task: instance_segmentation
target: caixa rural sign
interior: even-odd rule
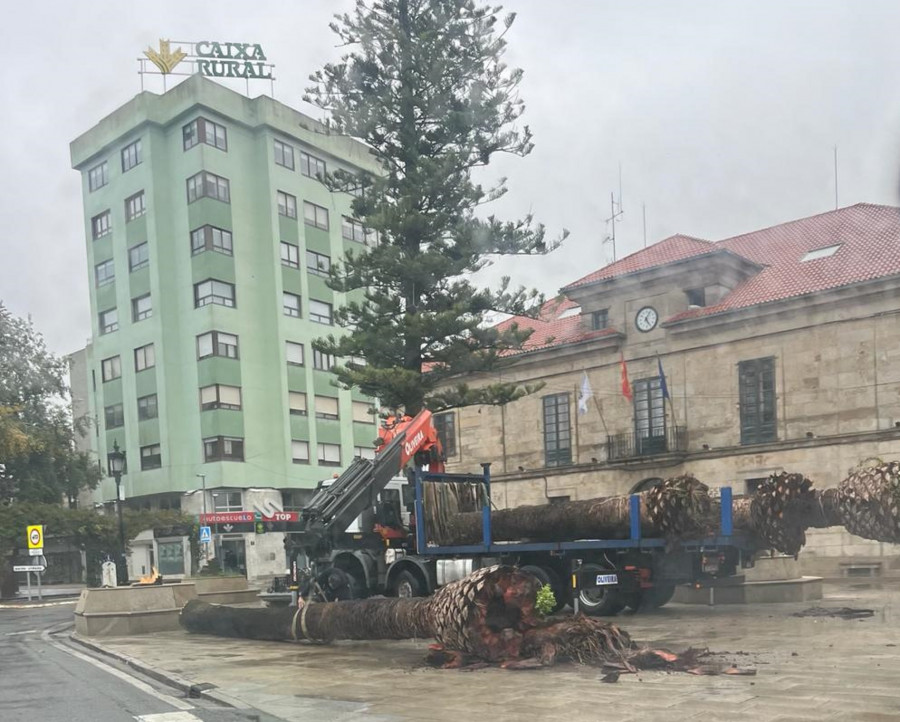
[[[273,64],[269,63],[261,45],[253,43],[225,42],[205,40],[192,42],[174,41],[160,39],[158,48],[149,47],[143,54],[162,75],[187,75],[198,73],[206,77],[273,80]],[[142,73],[153,71],[145,67],[145,58],[139,58]]]

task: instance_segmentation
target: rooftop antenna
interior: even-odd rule
[[[834,145],[834,181],[835,203],[835,210],[837,210],[839,206],[838,201],[838,146]]]
[[[620,162],[619,167],[619,199],[617,203],[613,192],[610,193],[610,201],[611,215],[604,221],[611,226],[609,235],[604,239],[604,243],[610,241],[612,245],[613,256],[612,260],[613,264],[617,260],[616,243],[616,224],[622,216],[624,212],[622,205],[622,171]]]
[[[646,203],[642,202],[642,207],[643,229],[643,247],[646,248],[647,246],[646,215]]]

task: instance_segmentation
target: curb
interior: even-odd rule
[[[195,683],[176,674],[148,664],[128,655],[110,649],[98,643],[82,637],[73,631],[67,637],[71,642],[97,653],[113,658],[147,676],[181,691],[189,698],[202,698],[211,700],[223,706],[242,709],[250,707],[247,703],[205,683]]]

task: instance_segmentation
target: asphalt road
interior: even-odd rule
[[[44,607],[0,608],[0,720],[33,720],[37,722],[160,722],[276,722],[277,718],[250,709],[238,710],[224,708],[206,700],[187,699],[177,690],[170,689],[107,658],[100,658],[66,641],[65,635],[51,634],[49,630],[61,627],[71,620],[75,602]]]

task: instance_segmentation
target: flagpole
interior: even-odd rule
[[[579,464],[579,446],[578,419],[581,414],[578,407],[579,391],[577,384],[574,388],[574,397],[576,401],[576,408],[574,428],[574,434],[575,450],[573,462],[575,464]]]

